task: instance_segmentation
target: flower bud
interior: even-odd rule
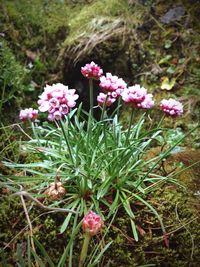
[[[32,108],[27,108],[25,109],[20,111],[20,112],[19,116],[20,120],[24,122],[28,120],[35,121],[37,118],[38,114],[38,110],[36,110]]]
[[[103,221],[100,216],[93,212],[94,211],[89,211],[88,214],[86,214],[83,220],[83,222],[82,227],[84,232],[90,234],[88,235],[93,236],[95,235],[99,232],[103,225],[104,224]]]
[[[86,78],[93,79],[97,79],[97,80],[102,76],[103,72],[103,71],[98,65],[93,62],[92,62],[88,64],[87,64],[83,67],[81,68],[81,72]]]

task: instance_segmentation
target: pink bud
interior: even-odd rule
[[[103,225],[104,224],[103,221],[100,216],[93,212],[94,211],[89,211],[84,217],[82,227],[84,232],[88,233],[90,236],[94,236],[95,235],[99,232]]]
[[[104,104],[104,102],[106,106],[111,106],[116,100],[117,94],[114,92],[110,93],[109,91],[107,94],[101,93],[97,96],[98,105],[101,106],[105,105]]]
[[[97,80],[102,76],[103,72],[103,70],[96,64],[92,61],[91,63],[87,64],[83,67],[81,68],[81,72],[86,78],[93,79],[97,79]]]
[[[25,109],[20,111],[19,117],[21,121],[22,120],[24,122],[28,120],[34,121],[34,119],[35,121],[38,115],[38,110],[34,110],[33,108],[27,108]]]

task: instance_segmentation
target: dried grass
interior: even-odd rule
[[[111,41],[115,39],[119,40],[119,43],[124,43],[129,38],[126,38],[130,35],[134,36],[136,27],[143,21],[144,15],[146,11],[144,7],[142,7],[137,4],[133,7],[130,8],[127,1],[121,0],[100,0],[102,1],[97,1],[92,4],[85,7],[78,12],[74,13],[70,20],[70,33],[67,37],[63,44],[61,49],[57,60],[57,64],[60,68],[64,61],[66,62],[65,67],[70,64],[75,64],[92,53],[95,48],[99,47],[99,44]]]
[[[72,46],[68,48],[66,52],[72,56],[74,64],[75,63],[76,63],[84,57],[90,54],[96,46],[102,43],[112,39],[113,37],[118,38],[123,42],[125,41],[125,37],[130,31],[128,27],[127,26],[125,21],[121,19],[117,19],[112,21],[107,21],[103,19],[97,20],[99,19],[93,19],[92,24],[100,26],[100,28],[97,32],[95,28],[94,27],[92,32],[92,28],[87,32],[91,33],[88,35],[84,33],[77,38],[81,41],[79,41],[76,46]]]

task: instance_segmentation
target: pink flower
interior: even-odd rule
[[[102,76],[103,72],[103,70],[96,64],[92,61],[91,63],[87,64],[83,67],[81,68],[81,72],[86,78],[93,79],[97,79],[97,80]]]
[[[19,117],[21,121],[22,120],[24,122],[28,120],[34,121],[34,119],[35,121],[38,115],[38,110],[36,110],[32,108],[27,108],[25,109],[20,111]]]
[[[97,96],[98,105],[100,106],[104,106],[103,105],[106,100],[106,106],[110,106],[111,105],[116,101],[117,95],[115,92],[108,92],[107,94],[101,93]]]
[[[144,101],[146,94],[147,96],[147,91],[144,87],[140,87],[140,85],[136,85],[132,86],[126,89],[122,94],[122,99],[127,103],[131,103],[135,104],[140,103]]]
[[[78,99],[78,95],[74,93],[77,91],[74,89],[68,89],[68,86],[66,86],[60,83],[56,83],[58,84],[53,84],[52,86],[48,85],[44,88],[44,92],[39,96],[40,99],[38,100],[39,108],[40,112],[44,112],[48,111],[49,115],[48,114],[48,119],[51,121],[55,120],[59,120],[63,117],[61,116],[68,114],[71,108],[73,108],[76,104],[76,100]]]
[[[151,98],[153,97],[152,94],[148,94],[146,89],[137,84],[135,85],[130,87],[124,90],[122,94],[122,98],[124,101],[124,102],[129,104],[133,107],[147,109],[151,108],[154,104],[154,100]]]
[[[183,105],[178,101],[174,99],[171,98],[167,100],[165,99],[163,99],[160,104],[160,108],[168,115],[174,117],[179,116],[183,114]]]
[[[151,94],[146,94],[145,98],[144,99],[141,103],[136,104],[138,108],[149,109],[153,107],[154,105],[153,95]]]
[[[93,212],[94,211],[89,211],[84,217],[82,227],[84,232],[88,233],[90,236],[94,236],[95,235],[99,232],[103,225],[103,221],[100,216]]]
[[[121,95],[124,90],[127,86],[127,85],[123,79],[116,76],[114,76],[110,73],[106,73],[106,76],[102,76],[100,79],[100,83],[99,85],[103,90],[105,92],[116,92],[118,96]]]

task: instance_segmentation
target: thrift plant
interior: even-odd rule
[[[53,201],[52,205],[57,206],[62,204],[62,208],[73,210],[76,214],[68,213],[60,229],[61,234],[73,224],[71,241],[67,246],[60,262],[65,261],[68,256],[72,262],[73,243],[80,228],[80,224],[83,217],[83,229],[87,239],[80,257],[79,267],[85,262],[90,236],[100,235],[99,231],[102,227],[104,220],[106,232],[110,221],[115,217],[119,210],[125,212],[130,223],[134,239],[138,241],[139,237],[134,212],[131,205],[139,201],[149,209],[155,215],[161,226],[165,238],[165,228],[161,218],[154,207],[148,201],[148,194],[166,182],[173,181],[174,173],[167,174],[162,172],[162,161],[167,158],[176,145],[181,143],[186,136],[182,136],[158,156],[145,160],[145,154],[153,146],[158,145],[163,146],[162,140],[168,130],[161,127],[159,122],[148,128],[144,126],[148,120],[147,111],[156,105],[153,95],[148,93],[146,89],[139,85],[128,86],[123,79],[108,73],[103,77],[103,71],[96,63],[92,62],[82,67],[81,72],[89,81],[90,95],[90,109],[89,114],[82,109],[82,105],[76,106],[76,101],[79,97],[75,89],[70,89],[65,85],[58,83],[51,85],[46,85],[43,92],[39,97],[38,106],[39,112],[45,113],[48,121],[40,123],[38,111],[31,108],[22,110],[19,117],[22,123],[29,120],[33,131],[33,137],[23,143],[23,147],[26,147],[26,151],[40,157],[40,162],[21,164],[3,162],[6,166],[19,169],[27,175],[13,177],[9,180],[11,184],[13,180],[12,190],[19,191],[14,182],[28,184],[29,193],[33,193],[36,198],[42,195]],[[174,118],[183,114],[183,107],[181,103],[173,99],[161,101],[160,108],[163,113]],[[97,98],[98,106],[101,111],[101,119],[97,121],[93,115],[94,110],[93,101],[93,79],[99,80],[100,91]],[[129,123],[126,129],[119,119],[119,111],[122,105],[131,107]],[[107,116],[107,109],[118,99],[118,106],[111,116]],[[98,260],[111,243],[105,246],[102,253],[102,247],[98,246],[93,257],[99,253]],[[141,117],[135,122],[133,114],[137,110]],[[95,213],[90,210],[95,210]]]

